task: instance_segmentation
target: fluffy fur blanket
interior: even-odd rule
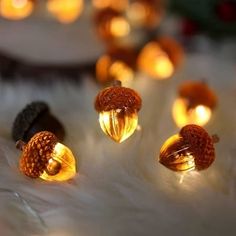
[[[185,235],[192,236],[205,235],[210,236],[223,235],[232,236],[236,235],[236,206],[235,202],[236,192],[236,143],[235,108],[236,96],[235,65],[229,61],[210,56],[197,54],[188,56],[187,65],[176,77],[166,81],[156,81],[140,76],[130,85],[142,95],[143,101],[143,107],[139,115],[139,122],[142,128],[125,142],[121,144],[116,144],[101,132],[98,121],[98,115],[93,107],[93,100],[100,88],[91,80],[85,77],[83,85],[77,85],[68,81],[41,85],[32,83],[16,82],[12,83],[0,82],[0,226],[0,235],[5,236],[43,235],[48,236],[128,236]],[[185,175],[182,183],[180,183],[181,175],[167,169],[158,163],[157,159],[161,145],[170,136],[178,131],[171,117],[171,106],[176,95],[176,88],[183,79],[200,79],[205,77],[212,87],[217,91],[219,98],[219,105],[210,123],[205,128],[212,134],[217,133],[222,141],[216,145],[217,159],[209,169],[201,172],[192,172]],[[33,180],[22,175],[18,169],[19,152],[11,138],[11,127],[17,113],[27,104],[34,100],[43,100],[49,103],[52,111],[65,125],[67,133],[65,143],[70,147],[77,159],[79,174],[72,180],[65,183],[50,183],[39,180]]]

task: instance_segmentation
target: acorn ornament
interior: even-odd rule
[[[190,124],[183,127],[178,134],[176,134],[169,138],[163,145],[160,151],[159,162],[168,168],[174,171],[183,171],[198,170],[198,171],[206,169],[212,164],[215,159],[215,153],[214,144],[220,140],[217,135],[210,136],[205,129],[199,126],[194,124]]]
[[[70,179],[74,177],[76,173],[76,162],[71,150],[64,145],[58,142],[57,137],[52,133],[47,131],[43,131],[34,135],[26,145],[21,139],[16,143],[16,147],[22,151],[22,153],[19,164],[20,171],[29,177],[34,178],[40,178],[46,181],[65,181]]]
[[[212,111],[215,109],[217,102],[217,98],[215,92],[203,81],[186,81],[179,87],[177,99],[174,102],[172,109],[172,115],[175,122],[177,126],[181,128],[185,125],[190,124],[196,124],[202,126],[208,123],[212,115]]]
[[[106,88],[100,92],[97,96],[95,100],[95,108],[99,113],[99,121],[102,131],[115,141],[119,143],[123,142],[125,140],[131,136],[135,131],[137,127],[138,123],[138,112],[141,108],[142,100],[138,93],[132,89],[121,86],[121,81],[116,80],[113,87]]]
[[[65,135],[65,131],[64,128],[61,123],[55,116],[51,114],[49,106],[44,102],[39,101],[35,101],[27,105],[17,116],[13,124],[12,131],[12,137],[15,142],[19,140],[21,140],[25,142],[28,142],[34,134],[38,133],[38,132],[46,130],[51,132],[55,134],[59,141],[63,141]]]

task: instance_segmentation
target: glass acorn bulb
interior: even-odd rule
[[[120,12],[116,10],[110,8],[106,8],[95,12],[94,23],[95,21],[95,26],[97,33],[100,38],[109,42],[111,40],[122,39],[129,35],[131,28],[130,30],[130,25],[128,21],[124,15]]]
[[[134,27],[144,27],[150,29],[151,29],[158,26],[159,25],[163,15],[163,6],[162,1],[150,0],[131,0],[129,5],[127,8],[127,14],[128,18]]]
[[[71,150],[64,145],[58,142],[57,137],[52,133],[47,131],[43,131],[34,135],[26,145],[23,141],[17,141],[16,147],[22,150],[22,154],[20,159],[19,166],[20,170],[27,176],[33,178],[40,178],[46,181],[65,181],[70,179],[74,177],[76,173],[76,162]]]
[[[177,126],[181,128],[185,125],[190,124],[196,124],[202,126],[208,123],[212,115],[212,111],[215,109],[217,102],[217,98],[214,92],[208,86],[205,82],[199,81],[187,81],[182,84],[179,88],[178,94],[178,98],[174,102],[172,109],[172,115],[175,122]]]
[[[10,20],[20,20],[25,18],[29,16],[33,12],[34,6],[34,1],[32,0],[0,0],[0,16]]]
[[[170,38],[166,37],[160,37],[160,38],[147,43],[141,50],[139,54],[137,62],[138,64],[138,68],[152,78],[162,80],[170,78],[174,73],[182,61],[183,55],[182,47],[174,40]]]
[[[100,9],[110,8],[118,11],[122,11],[124,10],[128,7],[129,1],[130,0],[121,0],[117,1],[111,0],[92,0],[92,4],[95,8]]]
[[[121,47],[116,47],[112,46],[114,47],[109,48],[106,54],[102,55],[98,60],[96,64],[96,77],[99,82],[104,83],[109,82],[113,80],[118,80],[122,81],[123,84],[128,83],[133,80],[134,76],[134,70],[136,61],[136,57],[135,53],[131,48]]]
[[[210,136],[205,129],[200,126],[193,124],[184,126],[179,133],[174,135],[165,141],[165,142],[161,148],[159,158],[159,162],[168,168],[174,171],[183,171],[198,170],[198,171],[206,169],[212,164],[215,159],[215,153],[214,144],[220,140],[217,135]]]
[[[83,10],[84,6],[84,1],[82,0],[48,0],[47,3],[47,8],[50,13],[54,16],[62,23],[71,23],[75,21],[81,14]]]
[[[99,113],[99,121],[102,131],[107,135],[115,141],[119,143],[123,142],[125,140],[131,136],[135,131],[137,127],[138,123],[138,112],[141,108],[142,101],[139,95],[133,90],[129,88],[121,87],[120,81],[115,81],[115,86],[106,88],[99,93],[96,98],[95,103],[95,108]]]

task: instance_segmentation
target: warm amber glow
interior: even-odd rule
[[[195,168],[195,160],[193,154],[189,151],[189,147],[184,143],[182,137],[181,137],[177,134],[175,135],[174,135],[168,139],[166,141],[163,145],[160,151],[160,160],[159,158],[160,163],[167,167],[168,168],[175,171],[187,171],[194,170]]]
[[[134,25],[138,26],[143,25],[146,18],[147,10],[144,5],[138,2],[133,2],[135,3],[130,4],[130,6],[127,13],[129,18]]]
[[[99,122],[102,129],[104,133],[111,137],[114,141],[121,143],[132,135],[136,129],[138,124],[138,116],[137,112],[130,114],[126,114],[120,110],[110,110],[112,111],[108,111],[100,112],[99,117]]]
[[[110,30],[111,34],[115,37],[122,37],[127,36],[130,32],[130,26],[127,20],[123,17],[119,16],[120,17],[113,17],[110,23]]]
[[[146,45],[142,50],[138,58],[138,64],[139,68],[153,78],[160,79],[166,79],[170,77],[171,77],[174,72],[174,66],[167,54],[163,51],[157,43],[153,42],[151,42]]]
[[[109,55],[104,55],[97,61],[96,66],[96,75],[98,80],[102,82],[106,82],[113,79],[122,81],[124,84],[127,83],[128,83],[133,80],[134,76],[134,71],[128,65],[123,62],[118,60],[113,62],[112,61]]]
[[[76,173],[76,164],[75,159],[72,153],[69,148],[60,143],[57,143],[52,154],[48,164],[48,170],[52,173],[57,173],[54,175],[50,175],[48,171],[45,170],[41,176],[39,177],[41,178],[48,181],[65,181],[70,179],[74,177]]]
[[[111,0],[93,0],[92,2],[93,6],[99,9],[110,8],[114,9],[115,10],[121,11],[125,9],[128,5],[128,0],[115,0],[117,1]]]
[[[47,8],[49,12],[55,16],[61,23],[70,23],[76,20],[80,15],[83,9],[84,4],[83,1],[84,0],[48,0],[47,4]]]
[[[182,98],[177,98],[179,99],[176,99],[173,105],[172,112],[173,118],[177,126],[181,128],[182,127],[188,124],[196,124],[202,126],[203,126],[210,120],[212,112],[211,113],[211,109],[205,106],[201,105],[199,105],[194,108],[192,108],[188,109],[188,101]]]
[[[27,17],[32,13],[34,6],[33,2],[30,0],[0,0],[0,16],[12,20],[19,20]]]

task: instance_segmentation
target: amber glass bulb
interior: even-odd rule
[[[69,148],[62,144],[58,142],[55,135],[47,131],[43,131],[34,135],[27,144],[26,144],[21,141],[17,141],[17,147],[22,150],[22,153],[20,161],[20,170],[26,175],[32,178],[40,178],[47,181],[65,181],[70,179],[74,177],[76,173],[76,162],[74,157],[72,153]]]
[[[92,0],[92,3],[95,8],[100,9],[111,8],[118,11],[122,11],[125,10],[128,5],[129,0],[120,0],[116,1],[112,0]]]
[[[79,17],[83,10],[84,4],[83,0],[48,0],[47,3],[47,8],[49,12],[53,15],[62,23],[69,23],[73,22]]]
[[[136,129],[138,124],[138,112],[141,108],[142,101],[139,95],[133,90],[129,88],[121,87],[121,83],[115,80],[115,86],[107,88],[99,92],[95,100],[95,108],[99,113],[99,121],[102,131],[107,135],[115,141],[121,143],[132,135]]]
[[[32,0],[0,0],[0,16],[12,20],[18,20],[23,19],[27,17],[32,13],[34,8],[34,4]]]
[[[166,79],[172,76],[172,75],[174,71],[174,66],[172,62],[167,53],[164,52],[158,44],[157,42],[151,42],[147,44],[146,44],[142,50],[141,51],[138,58],[138,63],[139,69],[146,73],[151,77],[157,79]]]
[[[172,109],[173,118],[175,122],[178,127],[182,127],[188,124],[196,124],[202,126],[208,123],[212,115],[212,112],[216,106],[217,100],[216,96],[213,90],[211,90],[205,82],[201,81],[186,81],[182,84],[181,84],[178,90],[178,98],[174,102]]]
[[[207,124],[211,117],[212,113],[210,108],[206,106],[202,105],[199,105],[193,108],[188,109],[188,101],[184,99],[180,98],[179,98],[177,99],[176,99],[173,105],[172,111],[172,115],[175,122],[177,126],[181,128],[182,127],[185,125],[190,124],[196,124],[201,126],[205,126],[203,125]]]
[[[118,110],[113,110],[101,112],[99,114],[99,122],[102,129],[104,133],[111,137],[113,140],[119,143],[123,142],[125,140],[131,136],[135,131],[137,127],[138,123],[138,116],[137,112],[134,112],[130,114],[117,109]]]
[[[128,21],[124,15],[120,12],[110,8],[108,8],[95,12],[95,18],[94,16],[95,25],[98,36],[104,40],[107,40],[108,43],[110,43],[110,40],[121,39],[122,39],[129,35],[131,28],[130,30],[130,25]]]
[[[184,126],[179,133],[172,136],[166,140],[161,148],[159,158],[159,162],[168,168],[174,171],[180,171],[201,170],[207,169],[211,165],[215,159],[215,154],[214,143],[220,141],[216,135],[211,136],[200,126],[193,124]]]
[[[155,1],[145,0],[132,0],[134,1],[130,1],[129,7],[127,7],[127,14],[130,21],[135,27],[143,27],[150,28],[157,27],[159,24],[163,15],[163,8],[161,3],[154,0]]]

